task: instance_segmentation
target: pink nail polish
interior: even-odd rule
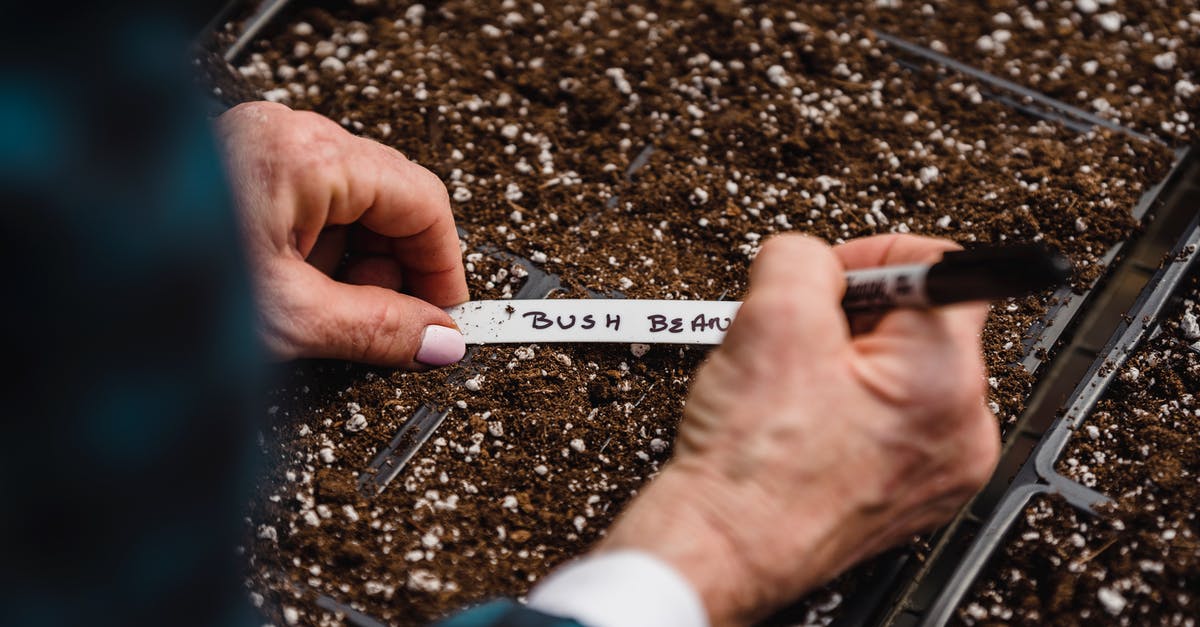
[[[436,325],[430,325],[425,328],[420,347],[415,357],[416,361],[429,366],[443,366],[455,363],[462,359],[466,351],[465,341],[461,333],[452,328]]]

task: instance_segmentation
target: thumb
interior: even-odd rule
[[[292,304],[282,308],[292,319],[285,324],[295,353],[302,357],[341,359],[414,370],[449,365],[462,359],[466,349],[463,337],[450,317],[441,309],[425,301],[378,286],[346,284],[333,280],[306,263],[299,262],[288,266],[280,283],[289,293],[280,297]]]
[[[720,349],[740,353],[745,360],[770,361],[796,356],[807,360],[834,353],[846,346],[849,340],[848,323],[840,304],[845,290],[844,272],[840,261],[829,246],[817,238],[794,234],[773,236],[763,246],[750,270],[750,289]],[[765,363],[769,370],[775,367]]]

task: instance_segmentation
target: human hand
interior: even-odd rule
[[[456,363],[465,353],[465,345],[452,320],[440,309],[469,300],[457,233],[445,188],[435,175],[383,144],[354,136],[318,113],[294,111],[280,104],[257,102],[237,106],[220,117],[218,125],[256,285],[266,346],[279,358],[315,357],[344,359],[414,369]]]
[[[615,524],[598,550],[635,549],[649,552],[675,567],[701,595],[713,625],[747,625],[828,580],[860,560],[948,520],[989,478],[999,453],[998,425],[985,404],[985,379],[980,336],[988,306],[976,303],[925,310],[897,310],[884,314],[871,331],[853,336],[840,306],[846,269],[933,261],[955,246],[949,242],[912,236],[888,235],[854,241],[832,249],[818,240],[800,236],[778,236],[765,244],[751,270],[751,289],[723,343],[698,372],[685,408],[673,460]]]

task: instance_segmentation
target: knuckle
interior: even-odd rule
[[[393,303],[388,303],[378,308],[362,325],[355,325],[355,346],[357,359],[364,361],[379,361],[392,353],[391,347],[395,346],[398,342],[405,330],[401,308]]]
[[[960,459],[960,476],[963,486],[967,491],[974,492],[987,483],[991,477],[1000,455],[1000,446],[999,427],[991,413],[980,402],[970,414],[970,419],[959,432],[958,447],[962,453]]]
[[[272,140],[278,150],[285,151],[292,157],[299,157],[308,153],[316,142],[320,140],[319,126],[305,123],[306,124],[286,124],[276,125],[272,130]]]
[[[991,477],[999,457],[999,437],[986,437],[982,435],[976,438],[974,445],[969,448],[971,453],[967,462],[968,465],[964,474],[967,485],[973,490],[977,490],[986,484]]]
[[[252,101],[238,104],[228,110],[222,117],[228,117],[236,119],[246,118],[254,120],[262,120],[276,113],[291,112],[291,109],[282,104],[265,101]]]
[[[955,399],[961,404],[978,405],[986,395],[987,383],[987,371],[981,357],[976,354],[968,358],[962,359],[954,370],[955,387],[959,393]]]
[[[295,121],[295,126],[304,129],[315,137],[337,137],[349,135],[348,131],[329,118],[321,114],[311,111],[292,111]]]
[[[964,418],[975,415],[977,408],[984,405],[987,391],[987,372],[981,355],[973,353],[965,355],[963,351],[956,351],[944,360],[931,361],[922,376],[922,386],[926,386],[934,393],[929,397],[936,400],[945,411]]]
[[[332,167],[342,161],[342,148],[338,136],[341,129],[328,120],[317,114],[306,112],[293,112],[296,123],[283,123],[272,125],[264,141],[277,178],[287,179],[332,176]]]
[[[288,157],[300,157],[327,143],[333,143],[343,130],[330,120],[319,114],[307,111],[288,111],[287,121],[274,124],[268,130],[269,140],[277,150],[288,151]]]
[[[873,376],[873,380],[890,380],[895,383],[882,388],[882,393],[894,406],[913,408],[928,416],[943,427],[938,429],[947,438],[963,437],[962,433],[974,428],[980,409],[985,406],[987,385],[981,365],[978,369],[973,361],[965,361],[943,354],[942,358],[925,359],[894,363],[889,376],[885,374]]]
[[[448,215],[450,206],[450,199],[448,191],[443,181],[435,173],[421,165],[412,162],[398,153],[399,158],[411,165],[414,179],[420,187],[424,190],[428,197],[437,199],[439,208],[445,208]]]
[[[976,358],[968,365],[963,367],[963,378],[961,388],[963,394],[958,401],[968,407],[983,407],[986,403],[989,387],[987,370],[981,358]]]

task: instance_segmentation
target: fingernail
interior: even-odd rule
[[[466,351],[465,341],[461,333],[452,328],[436,325],[430,325],[425,328],[420,347],[415,357],[416,361],[429,366],[443,366],[455,363],[462,359]]]

